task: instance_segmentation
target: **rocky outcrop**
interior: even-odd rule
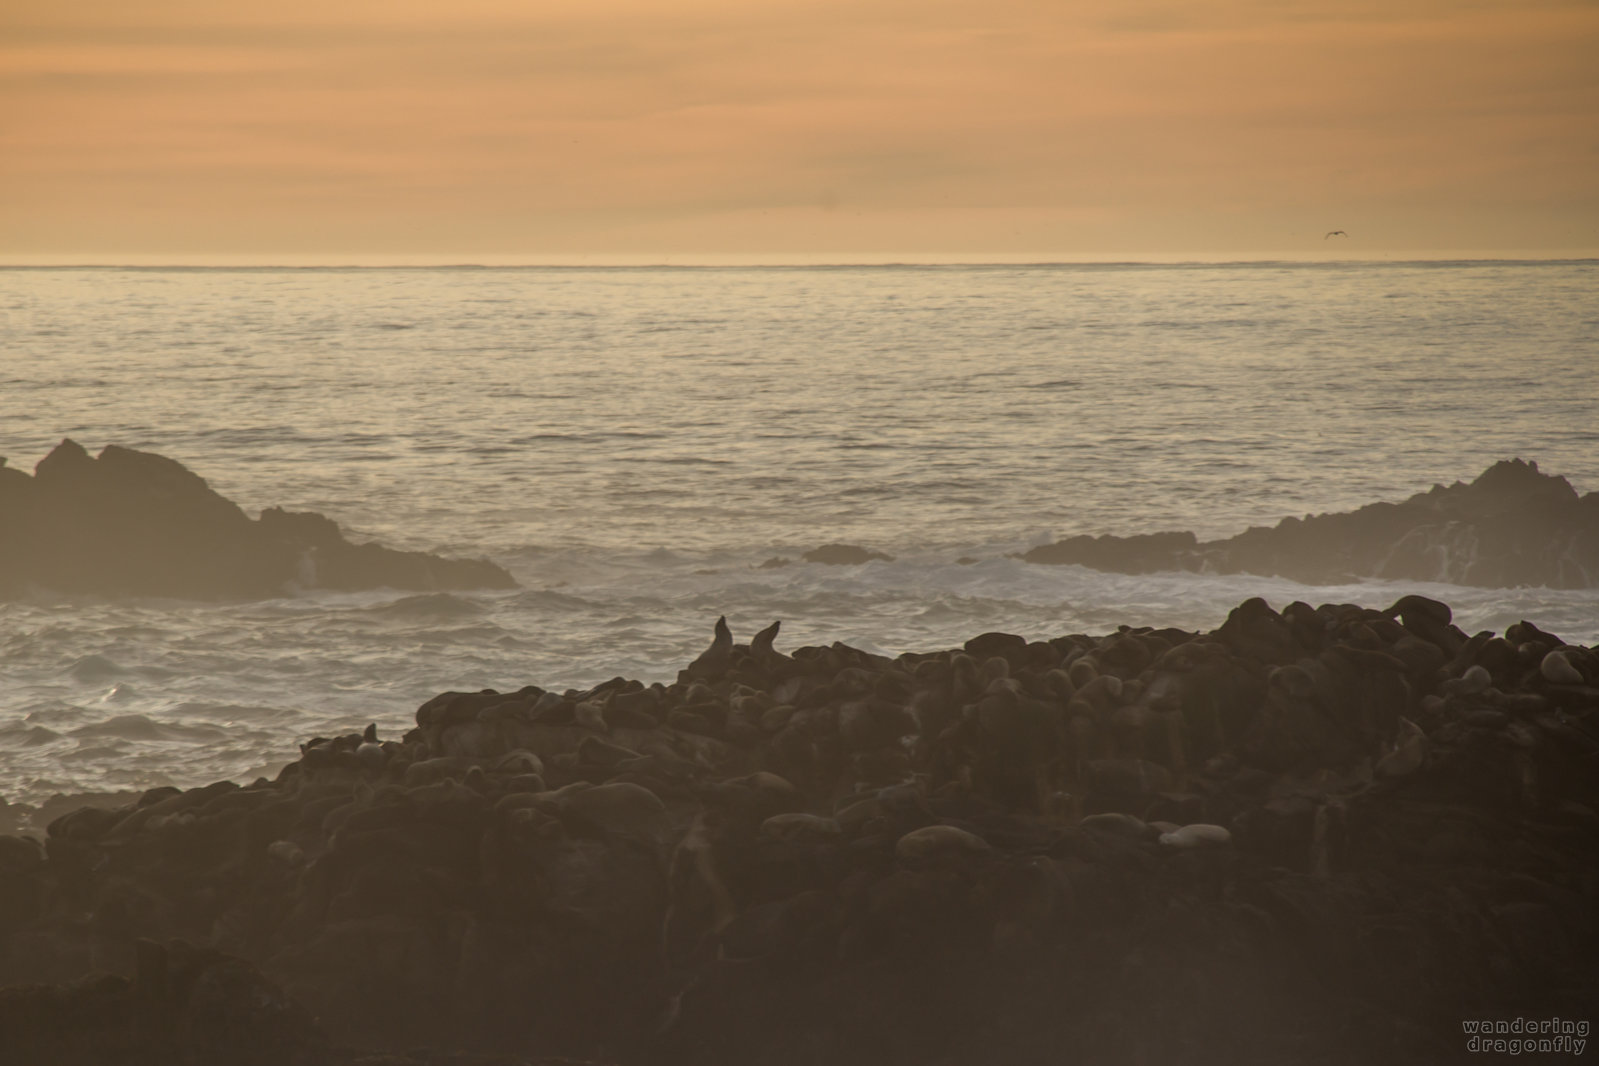
[[[312,740],[275,781],[152,791],[118,809],[86,808],[56,817],[40,840],[0,836],[0,981],[62,986],[98,969],[143,986],[149,947],[182,941],[247,961],[339,1044],[375,1051],[428,1045],[485,1054],[565,1056],[633,1064],[1306,1063],[1461,1061],[1464,1017],[1588,1017],[1599,990],[1599,657],[1523,621],[1501,635],[1461,632],[1444,603],[1409,595],[1385,610],[1247,601],[1214,633],[1148,628],[1034,641],[995,631],[949,651],[884,658],[840,644],[779,652],[776,624],[741,644],[723,620],[711,644],[670,686],[617,679],[584,691],[447,692],[425,703],[403,740],[366,733]],[[283,1047],[313,1041],[290,1011],[248,1016]],[[124,1024],[111,1002],[78,1014],[83,1026]]]
[[[802,554],[803,561],[827,565],[857,565],[873,561],[891,561],[894,557],[856,545],[837,543],[829,543]]]
[[[383,587],[424,590],[514,587],[510,574],[486,561],[456,560],[347,541],[334,521],[316,513],[294,513],[271,507],[254,520],[174,459],[110,445],[94,458],[75,442],[66,439],[37,465],[34,476],[0,466],[0,598],[16,597],[35,587],[105,596],[157,596],[191,599],[248,599],[278,596],[298,587],[349,590]]]
[[[1128,537],[1078,536],[1032,549],[1020,557],[1032,563],[1081,565],[1100,570],[1128,573],[1179,570],[1284,576],[1308,584],[1340,584],[1363,578],[1436,582],[1485,587],[1589,588],[1599,586],[1599,492],[1580,496],[1565,478],[1541,473],[1535,464],[1517,459],[1496,463],[1470,484],[1439,485],[1399,503],[1374,503],[1352,512],[1285,518],[1276,527],[1255,527],[1227,540],[1201,542],[1191,533],[1165,533]]]

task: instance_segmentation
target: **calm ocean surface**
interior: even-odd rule
[[[420,701],[443,689],[579,686],[620,674],[664,681],[707,643],[715,616],[728,613],[738,639],[781,617],[780,648],[839,640],[885,652],[946,647],[991,628],[1040,637],[1140,623],[1214,627],[1243,597],[1384,604],[1413,589],[1448,599],[1465,627],[1499,629],[1524,616],[1572,640],[1599,641],[1599,593],[1380,585],[1310,588],[1277,579],[1114,575],[1022,564],[1006,555],[1065,534],[1190,529],[1214,537],[1289,515],[1343,509],[1474,476],[1494,460],[1520,455],[1590,491],[1599,489],[1599,261],[1556,263],[1286,264],[777,268],[0,270],[0,453],[27,470],[65,435],[94,451],[111,442],[174,456],[252,513],[270,504],[326,512],[360,540],[496,559],[526,586],[512,593],[320,595],[241,605],[51,600],[0,606],[0,796],[35,800],[59,790],[152,787],[274,772],[307,736],[377,723],[386,736],[404,731]],[[758,566],[836,540],[896,556],[864,567]]]

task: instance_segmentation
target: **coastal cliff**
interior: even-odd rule
[[[0,838],[0,984],[0,1026],[40,1064],[160,1061],[345,1063],[364,1053],[384,1062],[534,1062],[541,1056],[633,1064],[899,1064],[1456,1062],[1463,1056],[1462,1020],[1511,1016],[1585,1018],[1599,994],[1599,655],[1522,621],[1501,634],[1462,632],[1445,603],[1408,595],[1387,609],[1246,601],[1214,632],[1142,628],[1040,641],[986,632],[957,649],[887,658],[839,644],[779,652],[777,624],[741,644],[725,625],[671,686],[616,679],[584,691],[447,692],[426,702],[403,739],[364,734],[312,739],[276,780],[150,791],[119,806],[76,809],[29,836]]]
[[[0,599],[21,596],[31,588],[104,596],[148,596],[203,600],[256,599],[283,595],[295,589],[352,590],[385,587],[414,590],[508,588],[516,584],[506,571],[486,561],[453,559],[348,542],[334,521],[320,514],[267,509],[256,520],[210,488],[203,479],[169,457],[109,445],[96,458],[68,438],[41,460],[33,476],[0,464]]]

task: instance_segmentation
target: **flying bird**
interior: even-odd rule
[[[1348,234],[1340,229],[1327,232],[1324,236],[1324,240],[1325,240],[1333,236],[1340,236],[1348,238]]]

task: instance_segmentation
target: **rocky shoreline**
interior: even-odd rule
[[[346,1063],[893,1064],[1458,1062],[1464,1018],[1587,1015],[1599,1000],[1599,657],[1523,621],[1501,634],[1461,632],[1444,603],[1408,595],[1387,610],[1246,601],[1213,633],[1139,628],[1037,641],[987,632],[952,650],[887,659],[839,644],[777,651],[777,625],[739,644],[721,622],[711,646],[669,686],[616,679],[589,690],[446,693],[424,703],[403,739],[361,734],[312,740],[276,780],[152,791],[124,804],[59,814],[41,835],[0,837],[0,1017],[0,1030],[33,1063]]]
[[[298,589],[358,590],[384,587],[412,590],[513,588],[516,584],[507,571],[487,561],[449,559],[348,541],[334,521],[319,513],[267,508],[254,520],[175,460],[110,444],[95,458],[69,438],[38,463],[33,476],[0,463],[0,598],[15,599],[37,589],[102,596],[143,596],[203,600],[258,599],[284,595]]]

